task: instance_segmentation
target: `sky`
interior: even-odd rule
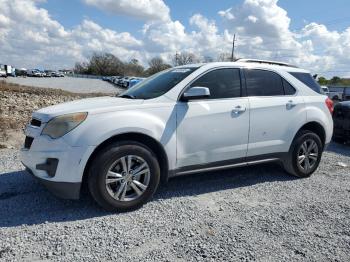
[[[328,77],[337,76],[350,77],[350,27],[349,0],[322,1],[310,0],[167,0],[6,0],[0,0],[0,63],[12,65],[19,68],[27,68],[68,69],[74,67],[75,62],[82,62],[87,60],[93,52],[109,52],[126,61],[136,58],[145,66],[152,57],[158,56],[170,63],[176,52],[193,52],[200,60],[210,56],[215,60],[222,54],[231,52],[233,35],[236,34],[236,42],[235,57],[265,59],[288,62],[307,69],[314,73]]]

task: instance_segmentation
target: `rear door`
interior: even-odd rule
[[[299,127],[306,121],[306,112],[304,109],[304,102],[302,97],[297,95],[297,90],[288,82],[278,74],[272,71],[256,69],[244,69],[245,74],[247,91],[247,95],[249,99],[250,115],[250,119],[249,140],[247,157],[262,155],[266,155],[285,152],[288,151],[292,140]]]

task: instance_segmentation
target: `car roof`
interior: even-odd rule
[[[268,69],[277,71],[281,70],[283,71],[290,72],[311,73],[307,70],[306,70],[286,64],[270,64],[274,61],[256,60],[254,61],[264,61],[262,62],[252,62],[255,60],[250,60],[249,62],[245,61],[227,62],[216,62],[204,63],[190,64],[174,67],[177,68],[185,68],[204,67],[208,67],[208,69],[218,67],[228,67],[226,66],[232,67],[251,68]]]

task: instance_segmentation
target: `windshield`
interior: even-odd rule
[[[179,68],[174,68],[163,71],[156,74],[140,82],[119,96],[123,97],[135,99],[150,99],[158,97],[166,93],[170,90],[189,75],[199,68],[197,67],[183,67]]]

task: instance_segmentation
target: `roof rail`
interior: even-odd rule
[[[254,63],[259,63],[263,64],[276,65],[282,66],[293,67],[297,68],[297,66],[291,64],[275,61],[264,60],[254,59],[239,59],[236,62]]]

